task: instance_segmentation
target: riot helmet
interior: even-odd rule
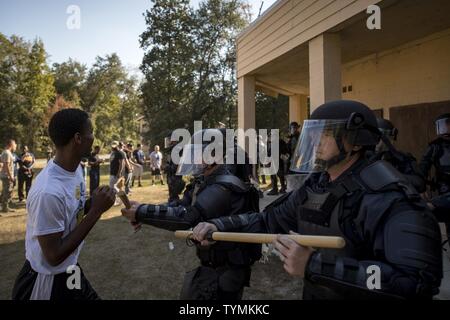
[[[376,121],[377,119],[378,128],[382,136],[382,141],[380,141],[376,147],[376,151],[377,153],[387,151],[391,149],[393,142],[397,140],[398,133],[398,129],[394,126],[392,122],[386,119],[377,117]],[[386,139],[388,139],[390,143],[387,143]]]
[[[365,105],[359,102],[348,100],[340,100],[326,103],[318,107],[311,115],[310,119],[304,121],[300,137],[296,148],[291,166],[291,170],[305,173],[310,172],[325,171],[335,164],[339,163],[354,153],[353,148],[355,146],[373,150],[377,144],[381,135],[377,127],[377,122],[374,113]]]
[[[439,116],[435,121],[436,131],[437,135],[445,137],[450,137],[450,113],[449,113]]]

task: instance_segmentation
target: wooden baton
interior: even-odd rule
[[[131,208],[131,205],[128,197],[124,191],[123,192],[124,184],[124,179],[122,178],[120,178],[116,184],[115,186],[117,191],[117,195],[121,200],[126,208],[129,209]]]
[[[261,244],[266,243],[271,243],[277,238],[277,234],[246,233],[217,232],[211,234],[211,240],[218,241],[253,243],[257,243]],[[328,236],[299,235],[291,235],[285,235],[303,246],[322,248],[327,248],[340,249],[345,247],[345,241],[342,237]],[[192,236],[193,232],[191,231],[179,230],[175,232],[175,238],[188,238]]]

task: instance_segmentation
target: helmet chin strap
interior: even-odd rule
[[[340,136],[335,138],[336,145],[337,145],[339,150],[339,154],[335,156],[330,159],[325,161],[326,167],[329,168],[341,162],[347,158],[349,154],[352,155],[351,152],[347,152],[345,149],[342,138],[342,136]]]

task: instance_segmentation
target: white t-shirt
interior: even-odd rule
[[[159,152],[154,151],[152,152],[151,152],[149,156],[151,161],[151,167],[153,168],[160,169],[162,164],[162,153],[158,151]]]
[[[57,266],[51,266],[44,257],[37,236],[63,232],[63,237],[72,232],[77,225],[82,220],[86,198],[85,191],[86,189],[81,166],[74,172],[67,171],[50,160],[45,168],[38,174],[36,179],[31,188],[27,201],[27,209],[28,213],[25,248],[26,250],[26,258],[30,262],[32,269],[39,273],[50,275],[66,272],[69,266],[77,264],[79,254],[82,247],[83,243],[64,261]]]

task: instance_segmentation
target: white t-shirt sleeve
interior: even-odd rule
[[[36,213],[36,217],[34,221],[32,236],[38,236],[61,232],[65,230],[65,224],[66,220],[65,207],[63,201],[55,195],[43,193],[39,198],[37,203],[35,207]]]

